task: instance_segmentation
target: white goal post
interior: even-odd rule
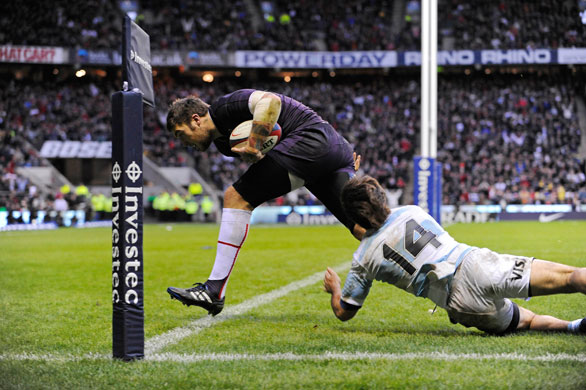
[[[422,28],[421,35],[421,156],[435,158],[437,154],[437,35],[438,25],[437,0],[422,0],[421,16],[422,14],[421,23]]]

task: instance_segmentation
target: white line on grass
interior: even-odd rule
[[[362,360],[416,360],[423,359],[449,361],[458,360],[500,360],[553,362],[560,361],[572,361],[586,363],[586,354],[571,355],[563,353],[539,355],[533,356],[515,353],[505,354],[452,354],[440,352],[418,353],[402,353],[338,352],[326,352],[322,354],[302,354],[288,353],[266,354],[222,354],[218,353],[198,354],[156,353],[160,350],[200,331],[244,313],[255,308],[271,302],[292,292],[316,283],[322,279],[324,272],[320,271],[301,280],[293,282],[283,287],[255,297],[236,305],[227,307],[219,317],[211,317],[207,316],[194,321],[184,327],[177,328],[148,340],[145,344],[145,360],[150,361],[191,363],[205,361],[306,361],[341,360],[345,361]],[[0,361],[12,360],[19,361],[73,362],[91,360],[112,360],[112,355],[106,354],[90,353],[78,356],[70,354],[66,354],[0,353]],[[337,272],[341,272],[349,268],[350,263],[345,263],[334,268]]]
[[[555,361],[571,361],[586,362],[586,355],[551,354],[532,356],[514,353],[506,354],[452,354],[440,352],[418,353],[380,353],[358,352],[326,352],[322,354],[303,354],[287,353],[265,354],[186,354],[166,353],[154,354],[145,358],[150,361],[168,361],[189,363],[203,361],[240,361],[244,360],[277,361],[336,360],[350,361],[359,360],[387,360],[391,361],[402,360],[418,360],[422,359],[448,361],[459,360],[511,360],[515,361],[519,360],[542,361],[550,362]]]
[[[254,297],[237,305],[226,307],[220,315],[215,317],[208,316],[198,319],[183,327],[176,328],[163,334],[155,336],[146,341],[145,346],[145,355],[147,356],[155,353],[168,346],[176,343],[185,338],[200,332],[204,329],[210,327],[239,315],[243,314],[255,308],[271,302],[292,292],[316,283],[322,279],[325,271],[324,270],[275,290]],[[350,268],[350,263],[344,263],[335,267],[336,272],[341,272]]]
[[[384,360],[388,361],[409,360],[436,360],[441,361],[484,360],[521,361],[553,362],[570,361],[586,363],[586,354],[571,355],[563,353],[539,355],[534,356],[514,353],[490,354],[480,354],[476,353],[464,354],[453,354],[440,352],[418,353],[380,353],[358,352],[326,352],[322,354],[302,354],[288,353],[266,354],[223,354],[219,353],[205,354],[187,354],[165,353],[154,354],[145,356],[145,361],[191,363],[196,363],[204,361],[217,361],[221,362],[232,361],[344,361],[367,360]],[[21,354],[0,354],[0,360],[27,361],[68,362],[74,362],[90,360],[108,361],[113,359],[110,355],[102,354],[87,354],[79,356],[72,355],[38,354],[23,353]]]
[[[70,354],[55,354],[51,353],[43,354],[26,353],[19,353],[9,354],[11,353],[0,354],[0,362],[5,360],[10,361],[35,361],[58,362],[71,362],[87,360],[112,360],[112,355],[108,354],[104,354],[90,353],[78,356]]]

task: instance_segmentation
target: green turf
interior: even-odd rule
[[[244,360],[226,362],[208,361],[186,363],[145,361],[130,363],[106,360],[47,361],[19,360],[10,357],[22,353],[80,357],[90,353],[111,354],[111,232],[107,228],[0,233],[0,353],[0,389],[158,388],[371,388],[572,389],[586,389],[586,363],[566,361],[548,362],[489,359],[450,361],[423,358],[400,360],[323,360],[278,361]],[[373,353],[520,354],[537,357],[552,354],[585,355],[586,337],[563,334],[525,333],[496,338],[450,323],[442,309],[431,315],[432,302],[409,295],[393,287],[375,282],[365,306],[352,321],[341,323],[331,313],[328,299],[319,282],[190,336],[160,351],[181,354],[254,354],[285,353],[321,355],[325,352]],[[227,291],[227,306],[234,305],[349,260],[358,243],[341,226],[309,227],[253,226],[237,263]],[[145,314],[146,340],[205,316],[201,309],[187,308],[169,298],[164,289],[171,285],[184,287],[207,278],[213,262],[218,226],[196,225],[146,225],[144,236]],[[479,225],[452,225],[448,230],[457,240],[507,253],[526,255],[586,267],[586,222],[520,223],[504,222]],[[534,311],[572,320],[585,315],[585,296],[575,295],[540,297],[518,303]]]

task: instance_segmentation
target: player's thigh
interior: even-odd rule
[[[535,296],[542,295],[546,295],[560,293],[571,293],[577,291],[570,285],[570,276],[575,269],[577,268],[566,265],[549,261],[535,259],[532,265],[530,279],[531,295]]]
[[[347,217],[342,208],[340,197],[342,188],[350,178],[350,174],[345,171],[336,171],[311,183],[306,183],[306,188],[321,201],[330,212],[351,231],[353,231],[355,223]]]
[[[247,171],[232,185],[239,195],[254,208],[267,201],[283,195],[291,191],[291,184],[289,172],[277,163],[267,154],[263,159],[251,165]]]

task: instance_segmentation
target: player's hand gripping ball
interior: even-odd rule
[[[230,136],[230,146],[231,148],[244,146],[248,140],[252,127],[252,120],[248,120],[243,122],[236,127],[232,132]],[[281,139],[282,132],[281,128],[279,124],[275,124],[271,132],[267,137],[260,150],[264,154],[271,150]]]

